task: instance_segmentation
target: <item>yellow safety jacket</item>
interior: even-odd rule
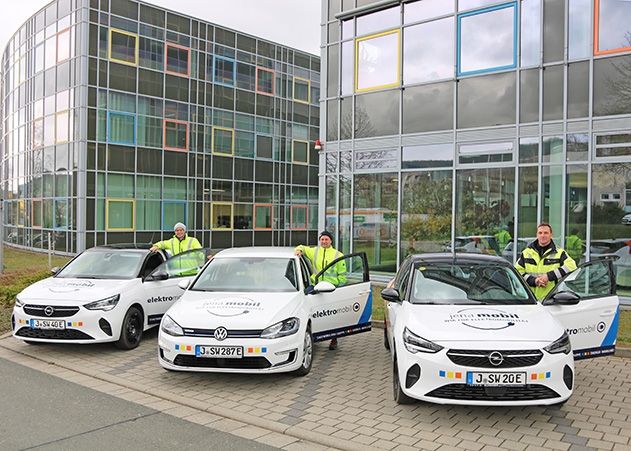
[[[508,244],[512,239],[511,235],[510,234],[507,230],[500,230],[499,232],[495,234],[495,237],[499,246],[499,252],[503,251]]]
[[[312,247],[300,245],[294,249],[301,251],[311,262],[316,273],[318,273],[333,261],[343,255],[342,253],[332,247],[326,248],[320,246]],[[346,272],[347,274],[346,264],[345,260],[341,260],[329,268],[318,281],[327,281],[336,286],[344,285],[347,281]],[[311,275],[311,279],[315,284],[315,275]]]
[[[576,235],[569,235],[566,239],[566,250],[569,255],[576,261],[578,261],[582,258],[583,254],[583,240]]]
[[[543,300],[548,293],[554,288],[559,279],[578,268],[575,262],[564,249],[557,248],[553,241],[549,247],[541,256],[536,246],[537,240],[529,244],[527,248],[523,250],[515,264],[515,267],[531,288],[536,297],[539,301]],[[537,277],[544,274],[547,274],[549,282],[545,287],[537,287],[535,281]]]
[[[158,249],[165,250],[169,252],[170,256],[174,256],[180,253],[193,249],[198,249],[202,247],[198,240],[196,238],[185,235],[181,241],[174,235],[171,239],[167,240],[160,241],[154,244]]]

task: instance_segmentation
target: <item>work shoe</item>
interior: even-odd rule
[[[330,343],[329,346],[329,350],[336,350],[337,348],[337,339],[335,338],[333,338]]]

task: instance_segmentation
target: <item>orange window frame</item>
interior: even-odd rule
[[[602,50],[602,52],[599,48],[599,34],[600,8],[600,4],[601,0],[594,0],[594,30],[593,43],[594,47],[593,50],[595,56],[615,54],[624,52],[631,51],[631,46],[622,47],[614,49]]]
[[[180,45],[168,42],[165,43],[164,62],[164,73],[186,78],[190,77],[191,65],[191,52],[190,48]],[[173,71],[168,70],[168,51],[169,47],[177,48],[178,49],[187,51],[187,73],[185,74],[179,72]]]

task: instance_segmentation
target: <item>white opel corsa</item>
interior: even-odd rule
[[[507,405],[555,404],[565,402],[572,394],[575,380],[574,359],[609,355],[614,352],[619,319],[619,303],[610,259],[591,261],[582,265],[563,279],[542,303],[538,303],[530,290],[510,263],[499,257],[469,254],[422,254],[408,257],[402,264],[396,278],[381,294],[386,301],[385,346],[391,353],[393,364],[393,388],[395,401],[402,404],[411,402],[415,399],[442,404]]]
[[[365,253],[341,256],[332,262],[318,275],[314,274],[307,259],[294,255],[294,248],[253,247],[229,249],[219,252],[190,284],[181,284],[186,291],[164,316],[159,330],[159,363],[168,370],[255,373],[293,372],[297,375],[306,375],[312,367],[313,342],[368,331],[371,327],[372,298]],[[327,281],[319,281],[329,268],[335,268],[340,283],[337,287]]]
[[[177,284],[183,279],[190,280],[206,261],[204,250],[195,250],[180,254],[167,260],[163,252],[153,253],[146,249],[121,245],[97,247],[86,250],[77,256],[51,277],[30,285],[17,295],[12,317],[13,336],[29,343],[37,342],[86,344],[104,342],[114,342],[120,349],[133,349],[140,343],[143,331],[159,324],[163,314],[182,294]]]

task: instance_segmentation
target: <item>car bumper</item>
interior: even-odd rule
[[[409,353],[401,343],[397,347],[397,360],[401,389],[406,395],[423,401],[441,404],[475,405],[488,406],[511,405],[548,405],[564,402],[572,395],[574,380],[574,363],[572,354],[550,354],[544,351],[541,360],[534,365],[504,368],[475,367],[455,364],[447,355],[447,348],[435,354]],[[489,386],[473,385],[469,379],[469,372],[515,373],[525,373],[525,385],[493,387]],[[421,376],[416,378],[416,373]]]
[[[220,342],[211,337],[206,338],[185,336],[177,337],[166,334],[161,330],[158,337],[159,351],[159,362],[161,366],[169,370],[203,372],[240,373],[276,373],[293,371],[301,366],[303,358],[303,348],[304,330],[290,336],[273,339],[250,338],[244,339],[229,338]],[[242,348],[242,358],[233,358],[201,357],[196,353],[199,345],[204,346],[236,346]]]

